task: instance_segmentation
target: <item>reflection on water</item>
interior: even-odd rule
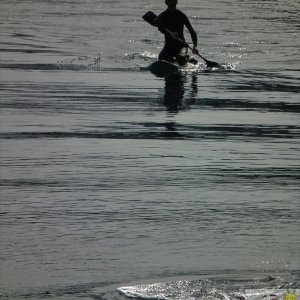
[[[166,130],[165,131],[163,135],[164,138],[169,139],[175,138],[176,139],[183,139],[185,138],[184,134],[178,132],[178,124],[174,122],[166,122],[164,125]]]
[[[177,112],[180,108],[182,105],[183,100],[185,92],[184,87],[184,82],[186,78],[181,74],[179,73],[175,73],[165,77],[165,87],[164,100],[164,104],[169,112]]]
[[[187,74],[175,73],[165,77],[165,87],[163,99],[163,102],[166,107],[168,113],[178,113],[179,110],[186,109],[190,105],[194,103],[198,92],[197,78],[196,74],[191,74],[191,81],[190,88],[184,86],[187,82]],[[175,139],[186,138],[183,134],[178,132],[178,124],[174,122],[165,122],[166,132],[163,134],[164,138],[177,138]]]
[[[185,84],[187,81],[187,75],[180,73],[175,73],[165,77],[165,90],[163,100],[163,102],[166,107],[168,112],[177,113],[180,109],[184,109],[194,101],[198,93],[197,78],[196,74],[191,74],[191,85],[189,91],[191,92],[187,95],[185,88]]]

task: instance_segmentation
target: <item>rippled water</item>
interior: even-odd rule
[[[299,195],[299,1],[180,1],[178,6],[189,16],[199,38],[199,50],[206,58],[221,63],[225,69],[209,71],[200,60],[196,70],[158,78],[144,68],[157,59],[163,40],[160,33],[142,20],[141,16],[150,9],[157,13],[165,9],[163,1],[130,0],[44,1],[1,0],[1,45],[0,49],[1,93],[1,212],[0,297],[8,299],[121,299],[128,297],[175,299],[259,299],[271,292],[282,295],[288,287],[294,291],[299,287],[300,214]]]

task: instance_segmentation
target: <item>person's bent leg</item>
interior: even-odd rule
[[[189,60],[188,49],[185,47],[184,47],[180,49],[178,54],[176,55],[176,59],[180,66],[181,65],[185,65]]]
[[[159,55],[158,59],[161,60],[163,60],[171,62],[175,62],[176,60],[176,58],[168,51],[164,48],[163,48]]]

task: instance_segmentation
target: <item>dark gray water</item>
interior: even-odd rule
[[[141,16],[150,9],[157,13],[165,9],[163,1],[132,0],[128,1],[66,1],[2,1],[0,62],[1,80],[1,180],[0,299],[120,299],[124,297],[166,299],[232,299],[255,296],[261,299],[263,294],[284,292],[286,288],[299,289],[300,212],[299,197],[299,111],[299,1],[213,1],[179,0],[179,7],[189,16],[199,38],[199,50],[204,56],[226,66],[223,70],[208,71],[201,62],[193,72],[176,74],[167,78],[157,77],[143,68],[155,60],[162,46],[163,38],[160,33],[142,20]]]

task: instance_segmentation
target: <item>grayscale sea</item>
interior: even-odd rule
[[[150,10],[158,14],[166,8],[163,0],[0,0],[0,53],[1,96],[0,145],[1,166],[0,253],[0,298],[8,300],[141,299],[195,300],[276,299],[270,293],[277,294],[277,299],[294,300],[300,288],[300,159],[299,155],[300,127],[299,71],[300,63],[300,4],[298,0],[228,0],[179,0],[178,8],[186,13],[198,35],[200,53],[208,59],[223,64],[223,69],[208,70],[200,58],[196,69],[162,77],[156,76],[145,68],[156,60],[163,45],[163,34],[142,20],[142,15]],[[186,41],[192,41],[186,31]]]

